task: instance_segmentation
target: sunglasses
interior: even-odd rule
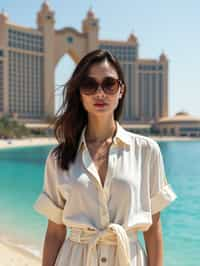
[[[119,88],[119,86],[123,84],[121,80],[113,77],[105,77],[101,83],[98,83],[94,78],[87,76],[87,77],[83,79],[81,84],[80,87],[80,91],[84,94],[88,95],[92,95],[95,94],[99,86],[102,88],[105,94],[113,95],[116,94]]]

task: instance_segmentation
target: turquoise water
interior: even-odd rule
[[[165,266],[196,266],[200,265],[200,229],[200,164],[197,162],[200,157],[200,142],[196,141],[186,142],[172,142],[161,142],[160,145],[164,159],[166,172],[169,181],[172,185],[179,198],[161,213],[162,221],[164,244],[164,254]],[[33,205],[39,194],[42,188],[44,165],[47,154],[52,146],[15,148],[7,150],[0,150],[0,237],[4,239],[8,239],[13,242],[24,247],[38,255],[41,250],[42,244],[44,240],[44,236],[46,229],[47,221],[45,217],[41,216],[33,210]],[[144,244],[141,232],[139,237],[143,245]]]

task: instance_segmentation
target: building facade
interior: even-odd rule
[[[170,136],[189,137],[200,137],[200,117],[196,116],[193,116],[185,112],[179,112],[172,117],[164,117],[162,118],[153,125],[158,129],[160,136]]]
[[[0,114],[6,114],[10,115],[15,114],[18,118],[27,119],[42,119],[55,116],[55,69],[57,64],[62,57],[67,54],[77,63],[85,54],[94,49],[99,48],[106,49],[112,52],[118,59],[122,67],[127,85],[127,91],[122,119],[126,123],[147,123],[156,121],[161,118],[168,116],[168,61],[165,55],[161,54],[158,60],[144,59],[139,59],[138,52],[139,47],[137,38],[131,33],[126,41],[99,40],[99,21],[90,9],[82,23],[82,31],[80,32],[73,28],[67,27],[59,30],[55,30],[55,14],[47,2],[44,2],[41,7],[37,15],[37,28],[33,29],[11,23],[6,13],[0,13]]]

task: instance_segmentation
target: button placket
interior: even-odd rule
[[[86,146],[85,149],[83,151],[82,155],[82,159],[84,167],[89,174],[90,174],[89,177],[95,184],[95,186],[98,186],[98,189],[101,185],[101,183],[100,178],[97,171],[94,163],[89,153],[89,151]]]
[[[101,223],[103,227],[109,226],[108,225],[110,221],[109,213],[107,205],[107,201],[106,201],[104,193],[101,190],[100,195],[100,213]]]
[[[110,194],[110,188],[112,180],[116,172],[117,160],[117,147],[115,146],[113,147],[111,147],[109,154],[108,169],[106,177],[104,186],[100,192],[102,200],[100,208],[100,212],[101,216],[102,226],[107,226],[110,222],[110,217],[109,213],[108,202]]]
[[[101,209],[102,216],[108,220],[109,220],[109,215],[107,206],[103,205],[105,206],[102,206],[102,211]]]
[[[115,146],[111,147],[110,149],[108,163],[108,169],[107,173],[103,190],[106,198],[107,203],[108,202],[110,190],[110,186],[112,181],[113,176],[114,178],[116,168],[117,158],[117,150],[116,152],[117,147]]]
[[[107,266],[108,264],[108,254],[109,256],[108,252],[108,248],[106,246],[102,245],[101,248],[101,250],[99,260],[99,265],[102,266]]]

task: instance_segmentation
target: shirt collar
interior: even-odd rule
[[[129,132],[124,129],[119,123],[118,121],[114,121],[116,122],[117,130],[115,135],[113,139],[113,143],[115,144],[119,144],[122,143],[129,146],[130,144],[131,146],[131,138]],[[82,145],[86,147],[85,133],[87,126],[88,125],[85,125],[82,131],[78,147],[78,152]]]

